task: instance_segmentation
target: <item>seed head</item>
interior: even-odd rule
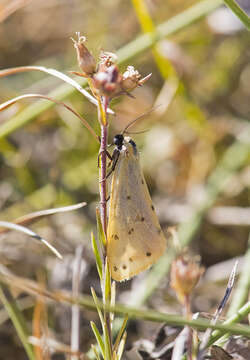
[[[79,32],[76,33],[78,38],[77,40],[72,39],[75,48],[77,53],[77,57],[79,66],[83,72],[83,75],[87,77],[92,77],[96,70],[96,61],[92,54],[90,52],[85,45],[86,39],[84,36],[80,36]]]
[[[184,304],[185,297],[191,294],[192,291],[198,282],[200,278],[204,272],[204,268],[200,266],[196,259],[188,255],[181,255],[172,263],[170,276],[171,278],[171,286],[175,291],[180,302]]]

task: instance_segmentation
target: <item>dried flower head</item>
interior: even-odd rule
[[[148,75],[142,79],[141,78],[141,74],[132,66],[128,66],[126,71],[123,73],[121,86],[124,91],[127,92],[131,91],[136,88],[136,87],[141,86],[151,77],[151,74]]]
[[[99,71],[94,75],[93,79],[93,83],[96,89],[99,91],[100,95],[105,96],[109,98],[116,96],[121,93],[121,84],[122,76],[119,71],[118,67],[116,65],[112,65],[108,67],[103,71]]]
[[[106,52],[102,51],[99,57],[100,59],[98,66],[98,71],[104,71],[109,67],[117,63],[117,59],[118,59],[117,55],[111,52]]]
[[[171,286],[175,291],[180,302],[184,303],[186,297],[189,296],[201,277],[204,272],[204,268],[200,266],[196,258],[192,257],[189,255],[180,255],[177,259],[173,261],[171,268],[171,275],[170,273],[171,281]]]
[[[83,75],[87,77],[92,77],[96,70],[96,60],[87,48],[84,43],[86,42],[86,37],[82,36],[81,36],[79,32],[76,32],[78,38],[77,41],[72,38],[73,43],[77,53],[77,57],[79,66],[83,72]]]

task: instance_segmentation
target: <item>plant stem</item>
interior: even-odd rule
[[[192,360],[192,350],[193,336],[193,332],[191,327],[189,326],[187,326],[188,330],[187,345],[187,358],[188,360]],[[185,297],[185,302],[184,306],[186,319],[189,320],[192,318],[191,308],[190,297],[191,296],[187,295]]]
[[[107,200],[106,189],[106,151],[107,147],[108,127],[105,125],[101,125],[101,137],[100,154],[101,160],[100,181],[100,212],[103,229],[105,235],[107,235],[107,203],[106,198]]]

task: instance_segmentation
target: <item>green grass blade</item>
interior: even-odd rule
[[[250,18],[244,10],[239,6],[235,0],[224,0],[224,2],[230,9],[240,20],[245,26],[249,31],[250,29]]]
[[[2,302],[14,326],[21,341],[29,359],[31,360],[35,360],[35,358],[33,350],[31,345],[28,341],[29,334],[27,325],[22,313],[20,312],[15,300],[7,289],[9,300],[4,293],[2,286],[0,284],[0,299]]]
[[[104,359],[105,357],[105,348],[103,340],[94,322],[92,321],[90,322],[92,330],[96,338],[96,340],[98,344],[103,357]]]

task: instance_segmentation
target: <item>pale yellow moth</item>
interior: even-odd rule
[[[147,269],[161,257],[165,251],[166,245],[166,240],[161,228],[140,166],[139,155],[136,145],[129,137],[124,137],[120,134],[115,137],[114,142],[116,146],[113,159],[113,174],[111,186],[108,227],[107,234],[107,257],[112,277],[114,280],[121,281],[128,279]]]

